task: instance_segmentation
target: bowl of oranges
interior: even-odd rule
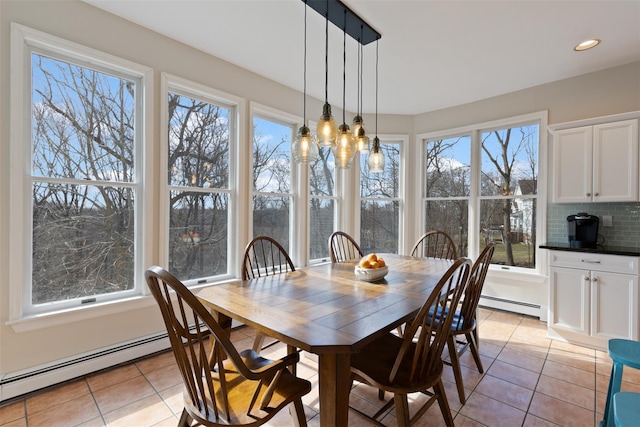
[[[385,277],[389,270],[383,258],[373,253],[371,253],[362,258],[356,266],[354,270],[356,276],[359,280],[371,282],[379,280]]]

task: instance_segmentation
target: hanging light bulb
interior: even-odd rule
[[[346,9],[344,15],[343,51],[343,122],[338,129],[338,135],[336,143],[332,148],[332,149],[338,168],[349,168],[356,151],[356,144],[350,129],[346,123],[345,112],[346,84]]]
[[[361,152],[369,151],[369,140],[365,130],[362,115],[362,99],[363,87],[362,80],[363,70],[362,51],[363,27],[361,24],[361,34],[358,46],[358,108],[357,115],[354,117],[352,129],[358,151]]]
[[[319,150],[316,138],[314,136],[306,125],[306,56],[307,34],[307,5],[305,0],[304,27],[304,59],[303,96],[303,124],[299,129],[296,137],[291,147],[292,152],[292,156],[296,162],[301,163],[313,162],[317,160],[319,154]]]
[[[317,125],[316,134],[318,138],[318,145],[325,147],[331,147],[335,144],[337,133],[337,126],[331,111],[331,106],[328,101],[328,26],[329,20],[328,16],[329,12],[329,4],[327,0],[325,36],[325,103],[323,106],[323,111]]]
[[[378,111],[378,40],[376,40],[376,75],[375,80],[376,80],[375,103],[375,130],[376,136],[374,137],[372,147],[367,162],[370,172],[375,173],[381,173],[384,171],[385,163],[385,159],[384,154],[381,148],[379,139],[377,135]]]

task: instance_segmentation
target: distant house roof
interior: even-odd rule
[[[518,185],[520,189],[520,194],[524,195],[529,194],[537,194],[536,189],[537,191],[537,180],[533,179],[524,179],[518,181]]]

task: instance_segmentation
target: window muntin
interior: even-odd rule
[[[291,145],[294,129],[294,124],[285,124],[270,118],[254,116],[253,121],[254,132],[253,143],[253,173],[252,177],[253,199],[253,236],[266,235],[276,239],[287,251],[291,253],[290,239],[293,202]]]
[[[136,268],[141,256],[135,237],[141,214],[138,204],[141,198],[141,154],[138,150],[141,133],[142,78],[105,65],[98,66],[81,59],[30,48],[30,91],[25,91],[31,102],[30,158],[31,214],[31,250],[29,288],[24,296],[26,313],[42,312],[99,300],[123,297],[140,288],[136,286]]]
[[[169,196],[169,235],[168,260],[171,271],[181,280],[199,279],[229,274],[228,247],[230,204],[229,186],[230,160],[230,139],[233,132],[233,108],[201,97],[173,90],[168,93],[168,163],[167,176]]]
[[[476,128],[457,135],[424,139],[424,167],[425,180],[424,193],[424,230],[437,229],[448,232],[455,241],[461,256],[477,255],[487,242],[496,242],[496,249],[492,263],[507,266],[531,269],[536,268],[535,247],[538,211],[537,195],[540,141],[540,120],[533,119],[528,122],[514,122],[486,129]],[[477,230],[477,235],[469,234]]]
[[[385,155],[385,167],[382,173],[373,173],[369,171],[367,161],[369,153],[360,153],[361,170],[360,177],[360,246],[364,253],[378,252],[391,253],[398,253],[400,237],[400,173],[401,143],[381,141],[380,147]]]

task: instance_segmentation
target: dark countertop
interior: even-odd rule
[[[616,255],[633,256],[640,256],[640,248],[603,245],[599,245],[595,248],[576,248],[570,247],[568,242],[564,242],[560,243],[556,242],[550,242],[539,245],[539,248],[544,249],[566,251],[574,252],[593,253]]]

